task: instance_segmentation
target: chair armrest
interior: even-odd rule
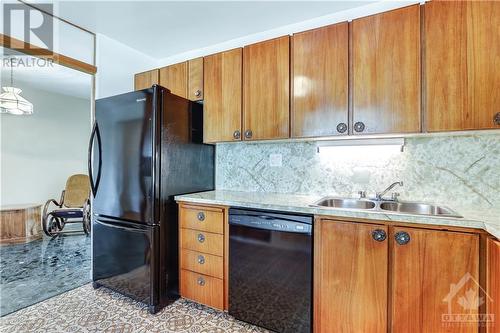
[[[42,218],[45,219],[45,218],[47,214],[48,209],[51,203],[53,203],[57,206],[59,207],[63,206],[61,205],[54,199],[49,199],[45,204],[43,210]]]

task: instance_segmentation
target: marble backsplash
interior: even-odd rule
[[[401,200],[423,201],[444,204],[456,209],[497,209],[500,199],[500,134],[496,133],[461,136],[447,136],[406,138],[404,152],[378,152],[373,149],[352,149],[347,152],[317,153],[317,142],[230,143],[218,144],[216,150],[216,190],[226,190],[342,196],[357,196],[358,191],[365,190],[371,198],[376,191],[381,191],[394,181],[404,181],[404,187],[394,189],[401,194]],[[282,166],[271,166],[270,155],[282,155]]]

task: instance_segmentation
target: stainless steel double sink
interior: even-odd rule
[[[381,200],[343,198],[325,197],[316,202],[311,206],[321,207],[347,209],[354,210],[362,210],[384,212],[389,212],[405,214],[420,215],[443,217],[447,217],[462,218],[462,216],[447,207],[423,203],[413,202],[405,202]]]

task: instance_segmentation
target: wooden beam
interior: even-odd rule
[[[89,74],[95,74],[97,71],[97,67],[95,66],[70,57],[30,44],[23,41],[6,35],[0,34],[0,45],[3,47],[15,50],[28,55],[40,58],[51,59],[54,63],[80,71]]]

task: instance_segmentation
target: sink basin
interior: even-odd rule
[[[450,209],[445,207],[427,204],[420,203],[402,202],[384,202],[380,203],[380,210],[395,212],[422,215],[438,216],[459,217],[463,217],[458,214]]]
[[[333,198],[323,198],[314,204],[318,206],[335,208],[354,209],[372,209],[376,206],[375,202],[368,200],[353,199]]]

